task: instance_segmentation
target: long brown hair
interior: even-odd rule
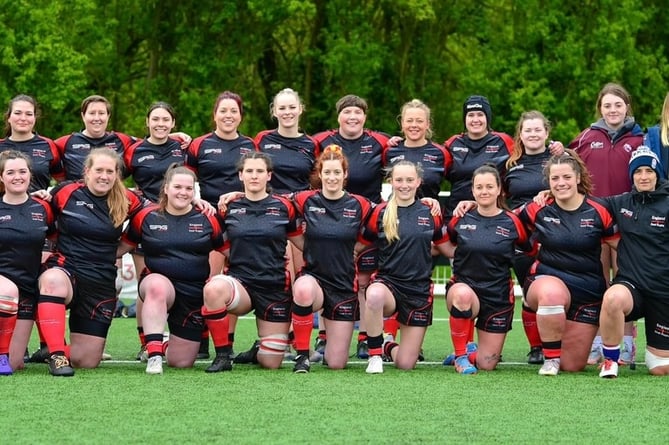
[[[577,191],[582,194],[587,195],[592,194],[593,186],[591,176],[585,164],[575,151],[571,149],[565,149],[564,153],[559,156],[552,156],[547,163],[544,169],[545,178],[548,184],[550,184],[550,168],[554,165],[567,164],[571,165],[575,173],[580,176],[580,182],[577,186]]]
[[[4,115],[5,123],[5,136],[7,137],[11,136],[11,126],[9,123],[9,118],[13,112],[13,108],[16,102],[24,101],[29,103],[33,105],[34,109],[35,125],[40,116],[40,112],[38,104],[36,100],[32,97],[24,94],[20,94],[11,99],[8,105],[8,108]]]
[[[198,180],[194,172],[186,167],[177,163],[172,163],[167,169],[164,175],[164,178],[160,190],[158,200],[158,206],[163,213],[165,211],[168,203],[168,199],[165,190],[167,186],[173,179],[175,175],[182,174],[189,176],[193,179],[194,183]]]
[[[616,83],[607,83],[600,91],[596,103],[596,117],[602,117],[601,112],[601,106],[604,95],[610,94],[615,96],[621,98],[626,105],[627,106],[626,117],[632,116],[632,112],[631,97],[630,93],[621,85]]]
[[[112,221],[115,227],[121,226],[127,218],[129,206],[129,201],[126,193],[126,189],[122,181],[122,170],[123,164],[119,155],[113,150],[106,148],[96,148],[91,150],[85,160],[85,172],[89,171],[92,167],[96,159],[100,157],[107,157],[115,161],[116,167],[116,177],[111,189],[107,196],[107,201],[109,209],[109,213]],[[84,175],[85,181],[87,175]]]
[[[532,110],[522,113],[517,123],[514,138],[514,142],[512,152],[506,163],[507,170],[516,165],[518,160],[524,154],[525,150],[524,144],[522,142],[521,138],[522,128],[525,121],[529,120],[538,119],[542,120],[545,129],[548,135],[551,130],[551,125],[548,119],[540,111]]]
[[[490,163],[486,163],[479,167],[473,172],[472,179],[472,190],[473,188],[474,180],[477,176],[485,174],[491,174],[494,176],[496,184],[500,189],[500,192],[496,200],[496,204],[498,208],[508,210],[508,209],[504,195],[503,190],[501,177],[499,172],[495,165]]]

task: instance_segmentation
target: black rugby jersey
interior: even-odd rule
[[[254,140],[259,150],[270,155],[273,165],[272,177],[270,183],[273,193],[282,194],[287,194],[298,191],[310,189],[310,176],[313,170],[315,161],[319,154],[315,141],[310,136],[304,135],[294,138],[287,138],[280,135],[277,130],[266,130],[259,133]]]
[[[114,280],[116,276],[116,254],[123,226],[114,227],[110,216],[106,196],[99,197],[92,194],[83,182],[63,182],[52,190],[51,206],[56,217],[58,235],[55,254],[50,259],[50,263],[60,265],[76,276],[83,276],[90,280]],[[143,204],[139,197],[133,192],[125,190],[129,203],[128,217],[132,216],[142,208]]]
[[[504,177],[505,163],[513,149],[513,139],[504,133],[490,132],[480,140],[472,140],[465,134],[454,135],[443,144],[452,157],[452,165],[446,176],[451,184],[451,193],[446,206],[449,215],[461,200],[472,200],[473,196],[471,191],[473,172],[479,167],[487,163],[491,163],[496,166],[502,178]]]
[[[125,164],[129,172],[132,176],[138,189],[142,192],[143,196],[153,202],[157,202],[166,171],[169,166],[174,163],[183,165],[185,158],[185,152],[180,148],[180,143],[169,138],[166,143],[159,145],[152,144],[148,139],[144,139],[133,144],[129,149],[125,151],[124,158]]]
[[[221,250],[223,245],[223,237],[220,225],[215,216],[208,216],[203,214],[195,209],[184,215],[171,215],[167,211],[163,212],[156,206],[151,206],[144,209],[132,218],[123,239],[130,244],[135,246],[141,243],[145,258],[146,267],[150,272],[159,273],[172,280],[204,283],[210,275],[209,260],[209,253],[216,249]]]
[[[7,138],[0,140],[0,152],[11,150],[19,151],[32,160],[32,178],[29,191],[46,190],[49,186],[52,177],[57,180],[63,180],[63,168],[60,154],[54,141],[48,138],[35,134],[31,140],[15,142]]]
[[[461,218],[455,217],[448,223],[448,232],[451,242],[457,246],[453,264],[454,280],[482,290],[489,296],[507,297],[498,293],[500,289],[508,288],[511,278],[510,270],[516,247],[526,251],[531,249],[526,231],[518,217],[509,211],[503,211],[499,214],[491,217],[481,216],[475,208]]]
[[[403,141],[395,147],[388,147],[383,154],[383,160],[384,166],[388,167],[401,160],[406,160],[422,166],[423,172],[423,176],[421,185],[417,193],[418,198],[428,197],[427,198],[439,199],[439,193],[441,190],[441,185],[452,164],[452,158],[446,149],[440,145],[428,141],[426,145],[419,147],[406,147]]]
[[[325,198],[320,191],[305,191],[297,194],[294,198],[298,213],[305,223],[304,259],[305,263],[304,270],[332,288],[351,293],[357,291],[356,268],[354,261],[354,247],[366,220],[372,208],[370,202],[365,198],[347,193],[340,199],[332,200]]]
[[[0,199],[0,274],[14,282],[21,291],[33,294],[37,287],[37,279],[40,271],[42,250],[44,245],[45,238],[53,232],[54,215],[48,203],[34,197],[29,199],[24,203],[16,205],[5,203]]]
[[[319,133],[313,137],[316,142],[320,152],[329,145],[334,144],[341,146],[349,164],[346,186],[347,191],[364,197],[375,203],[381,202],[381,192],[384,176],[382,160],[382,153],[387,144],[389,137],[382,133],[365,129],[361,137],[354,139],[346,139],[336,130],[330,130]]]
[[[100,138],[94,138],[84,135],[83,132],[77,132],[58,138],[55,142],[62,159],[66,180],[78,180],[83,178],[85,160],[91,150],[98,148],[106,148],[116,151],[123,159],[124,152],[137,140],[125,134],[111,131],[113,132],[107,132]],[[124,171],[124,176],[128,173]]]
[[[537,257],[538,262],[552,268],[576,275],[587,274],[603,277],[603,269],[600,259],[601,243],[608,239],[615,239],[618,235],[618,229],[610,213],[601,202],[591,197],[586,197],[578,209],[571,211],[562,210],[551,198],[543,208],[532,201],[518,213],[520,218],[533,232],[533,237],[541,246]]]
[[[223,218],[223,225],[225,244],[224,248],[229,250],[229,265],[227,273],[245,282],[267,287],[275,287],[288,290],[291,280],[287,268],[286,249],[288,237],[299,236],[303,229],[298,225],[294,206],[288,199],[275,195],[271,195],[259,201],[251,201],[244,197],[230,202]]]
[[[526,203],[531,201],[539,192],[545,190],[549,187],[545,179],[544,168],[551,156],[550,152],[547,150],[539,154],[531,155],[524,154],[516,161],[516,165],[508,169],[504,177],[504,188],[506,193],[508,206],[512,209],[515,209]]]
[[[431,285],[432,266],[431,243],[440,244],[448,240],[445,228],[440,217],[431,215],[429,207],[418,200],[406,207],[398,207],[398,219],[399,239],[389,244],[386,239],[383,227],[383,216],[388,203],[381,203],[374,209],[364,229],[363,238],[369,242],[375,242],[379,249],[379,259],[378,276],[387,277],[392,281],[396,281],[410,287],[418,288],[427,293]]]
[[[237,163],[242,155],[256,150],[256,146],[252,139],[242,135],[233,140],[226,140],[221,138],[214,132],[195,138],[187,150],[185,165],[195,172],[198,178],[201,198],[216,206],[221,194],[238,191],[243,191],[243,186],[239,178]]]

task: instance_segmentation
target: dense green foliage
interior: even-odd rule
[[[654,125],[667,89],[669,49],[665,47],[669,31],[663,2],[634,0],[487,0],[476,2],[447,2],[436,0],[253,0],[242,1],[178,0],[92,0],[36,2],[26,0],[0,1],[0,97],[5,103],[18,92],[35,96],[42,103],[43,116],[37,130],[52,138],[81,128],[78,111],[81,98],[94,93],[105,95],[113,102],[112,128],[142,136],[145,111],[153,100],[166,100],[177,108],[179,129],[196,136],[211,129],[211,108],[218,92],[228,89],[241,93],[248,111],[242,130],[249,135],[274,126],[267,109],[275,93],[288,86],[300,92],[308,109],[302,122],[309,134],[337,125],[333,103],[343,94],[354,93],[367,98],[371,106],[368,126],[395,134],[398,130],[397,117],[401,104],[417,96],[432,106],[436,142],[463,129],[461,103],[470,94],[486,94],[493,104],[495,129],[512,133],[520,112],[530,109],[541,109],[555,123],[554,138],[568,141],[595,119],[594,104],[598,90],[608,81],[622,82],[632,94],[635,114],[642,126]]]

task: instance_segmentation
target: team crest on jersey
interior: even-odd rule
[[[477,229],[477,225],[475,224],[461,224],[457,227],[461,231],[476,231]]]
[[[604,147],[604,143],[600,141],[593,141],[592,143],[591,141],[590,148],[593,149],[603,149]]]
[[[543,220],[548,223],[551,223],[555,225],[560,225],[561,223],[561,222],[559,218],[549,217],[544,217]]]
[[[154,160],[155,158],[155,156],[151,154],[152,155],[146,155],[138,158],[137,162],[140,163],[140,164],[148,160]]]
[[[44,215],[41,213],[31,212],[31,219],[32,221],[36,221],[43,222],[44,220]]]
[[[500,146],[498,145],[487,145],[485,148],[485,153],[498,153],[500,148]]]
[[[497,226],[495,232],[496,235],[499,235],[508,238],[510,235],[510,230],[507,228],[499,226]]]
[[[625,208],[621,208],[619,213],[625,217],[628,218],[632,218],[633,216],[633,211]]]
[[[355,218],[357,214],[357,211],[353,209],[344,209],[342,213],[342,217],[345,218]]]
[[[172,156],[177,157],[183,157],[182,150],[179,148],[175,149],[173,149],[171,153],[172,153]]]
[[[425,154],[423,157],[423,162],[432,163],[436,163],[437,161],[437,156],[428,154]]]
[[[199,223],[189,223],[188,228],[188,232],[191,233],[203,233],[204,229],[204,228],[203,224]]]
[[[595,222],[593,218],[582,218],[580,221],[580,226],[578,227],[585,228],[593,228],[594,226],[594,222]]]
[[[42,158],[46,158],[46,150],[42,149],[33,149],[32,151],[33,157]]]
[[[630,153],[632,150],[632,146],[630,144],[626,143],[623,146],[624,151],[628,153]]]
[[[3,215],[1,216],[0,217],[0,223],[7,222],[11,221],[12,219],[11,215]]]
[[[275,207],[268,207],[266,210],[265,214],[269,216],[280,216],[281,213],[279,208]]]
[[[204,152],[205,155],[210,154],[222,154],[222,149],[218,148],[212,148],[208,149],[205,149]]]
[[[665,226],[666,221],[666,217],[662,216],[653,216],[652,214],[650,224],[651,227],[655,227],[664,228]]]
[[[430,226],[430,218],[426,217],[421,217],[420,215],[417,219],[417,222],[418,226]]]
[[[309,212],[320,214],[325,214],[326,212],[325,208],[321,207],[311,206],[309,206],[307,210]]]
[[[83,206],[87,207],[92,210],[94,207],[95,206],[91,203],[88,203],[84,201],[76,201],[75,204],[77,206]]]
[[[369,154],[373,153],[373,146],[371,145],[361,145],[359,153],[362,154]]]
[[[168,225],[166,224],[150,224],[149,226],[149,230],[153,231],[162,232],[166,232],[168,229]]]

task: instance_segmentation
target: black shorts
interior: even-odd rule
[[[660,298],[655,294],[649,291],[643,291],[635,287],[634,284],[627,281],[614,279],[612,283],[623,285],[629,289],[633,298],[633,308],[629,315],[624,318],[626,322],[645,318],[645,333],[647,345],[662,350],[669,350],[669,301],[664,294],[665,298]]]
[[[484,287],[458,280],[458,277],[454,276],[448,281],[446,288],[446,294],[454,284],[459,283],[465,284],[473,290],[482,306],[485,304],[494,306],[495,307],[506,306],[515,304],[514,286],[513,279],[509,278],[505,285],[488,286]]]
[[[349,321],[353,322],[360,320],[360,311],[359,302],[357,294],[353,294],[339,291],[332,288],[326,287],[320,283],[321,287],[324,296],[322,316],[327,319],[339,321]]]
[[[408,288],[389,281],[388,278],[376,277],[372,279],[372,283],[381,283],[388,287],[393,295],[396,303],[397,320],[401,324],[408,326],[420,326],[425,327],[432,325],[433,311],[433,294],[431,285],[427,295],[417,296],[413,289]]]
[[[486,332],[495,333],[506,333],[512,329],[512,324],[514,312],[514,304],[497,305],[481,302],[479,311],[476,322],[476,328]]]
[[[236,277],[235,278],[241,282],[251,299],[252,306],[254,310],[254,314],[258,319],[270,322],[283,323],[291,321],[291,314],[292,296],[290,290],[286,290],[276,287],[264,287],[246,283]]]
[[[590,274],[576,275],[550,268],[540,265],[536,273],[528,276],[523,291],[526,296],[530,285],[538,276],[547,275],[553,276],[561,279],[568,289],[570,293],[571,302],[566,314],[566,319],[572,321],[594,325],[599,325],[599,319],[603,295],[606,289],[606,284],[603,276],[597,277]]]
[[[193,283],[189,282],[171,281],[175,290],[175,297],[173,305],[169,310],[168,319],[167,318],[170,333],[184,339],[193,341],[200,342],[205,323],[201,311],[203,304],[203,291],[204,283]]]
[[[371,247],[361,252],[357,259],[357,265],[358,271],[363,271],[368,272],[375,271],[378,267],[378,249],[375,247]]]
[[[33,292],[27,292],[23,290],[19,289],[19,297],[17,319],[22,320],[30,320],[34,321],[36,319],[37,303],[39,292],[37,289]]]
[[[71,278],[74,294],[70,306],[69,326],[71,332],[106,338],[113,316],[117,301],[115,279],[107,281],[74,278],[66,271]]]

